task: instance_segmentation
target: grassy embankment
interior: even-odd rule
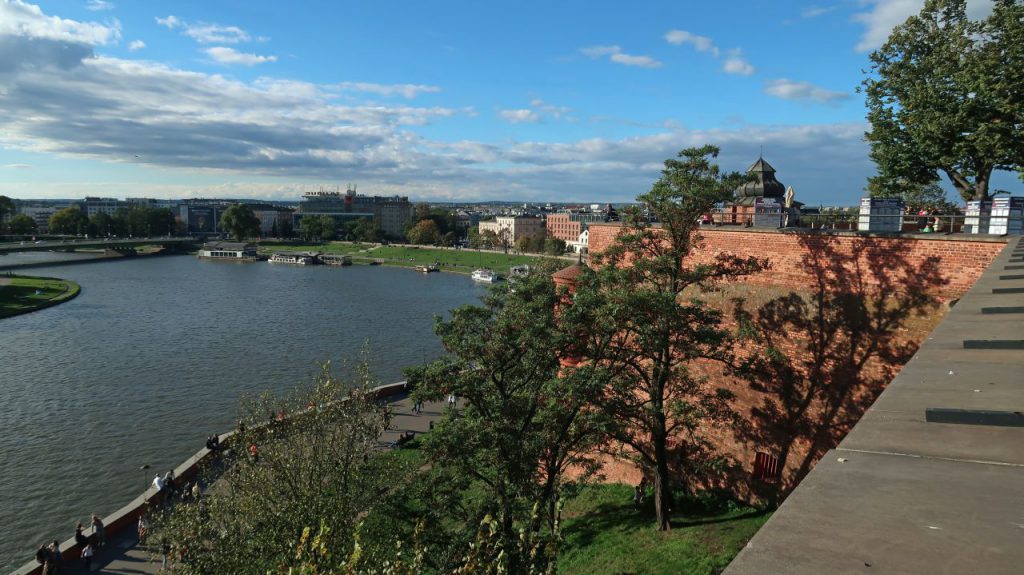
[[[672,575],[682,573],[699,575],[720,573],[771,515],[767,512],[734,504],[723,498],[677,498],[678,511],[673,517],[673,529],[668,532],[656,532],[653,502],[650,496],[640,510],[633,506],[633,486],[621,484],[596,484],[585,487],[579,495],[565,503],[562,513],[561,533],[563,538],[559,553],[558,572],[567,575],[635,574]],[[416,440],[406,448],[388,454],[418,468],[426,464]],[[426,512],[423,503],[406,499],[394,507],[386,506],[388,513],[399,509]],[[366,524],[372,524],[378,519],[371,515]],[[395,490],[401,500],[402,490]]]
[[[483,267],[490,268],[500,274],[507,275],[511,267],[516,265],[533,264],[545,256],[535,255],[517,255],[467,249],[451,249],[405,246],[376,246],[369,244],[342,242],[332,242],[320,245],[304,244],[296,244],[260,243],[260,251],[268,254],[275,251],[316,251],[351,255],[355,264],[379,261],[386,265],[409,267],[439,263],[442,271],[462,273],[470,273],[474,270]]]
[[[25,313],[52,306],[74,298],[80,291],[80,287],[77,283],[66,280],[51,278],[20,276],[0,276],[0,319]]]

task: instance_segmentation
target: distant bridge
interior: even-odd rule
[[[118,251],[126,251],[144,245],[158,245],[166,247],[177,247],[200,243],[202,241],[191,237],[148,237],[142,238],[116,239],[118,238],[70,239],[30,241],[0,243],[0,255],[18,252],[41,251],[70,251],[87,248],[98,249],[108,249]]]

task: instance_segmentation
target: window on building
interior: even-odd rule
[[[777,481],[782,473],[779,467],[779,460],[777,456],[762,452],[757,452],[755,458],[753,475],[755,479],[763,482],[770,483]]]

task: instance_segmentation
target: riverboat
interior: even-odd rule
[[[311,253],[278,252],[273,254],[269,259],[269,263],[280,263],[296,265],[314,265],[318,263],[316,255]]]
[[[482,282],[493,283],[499,280],[499,276],[490,269],[482,268],[483,269],[478,269],[472,272],[471,276],[473,280]]]
[[[439,264],[435,263],[434,264],[424,265],[419,265],[415,266],[415,270],[423,273],[427,273],[436,272],[440,271]]]
[[[253,262],[258,260],[257,248],[255,244],[248,243],[216,241],[206,243],[198,250],[197,257],[203,259],[243,262]]]
[[[327,265],[338,266],[352,266],[352,259],[350,255],[327,254],[320,254],[319,258],[321,262]]]

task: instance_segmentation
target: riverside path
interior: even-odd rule
[[[153,574],[161,573],[161,564],[159,543],[151,541],[146,545],[140,545],[134,528],[126,528],[116,535],[109,537],[106,546],[97,549],[90,573],[126,575]],[[430,423],[439,421],[444,415],[447,402],[425,403],[422,414],[412,414],[412,403],[405,392],[391,397],[388,402],[392,407],[391,426],[380,439],[382,447],[396,441],[403,432],[414,432],[418,435],[429,431]],[[83,575],[87,572],[79,559],[65,559],[62,575]],[[31,561],[10,575],[26,575],[39,572],[38,565]],[[61,545],[66,557],[71,554],[66,550],[74,543],[72,539]]]

